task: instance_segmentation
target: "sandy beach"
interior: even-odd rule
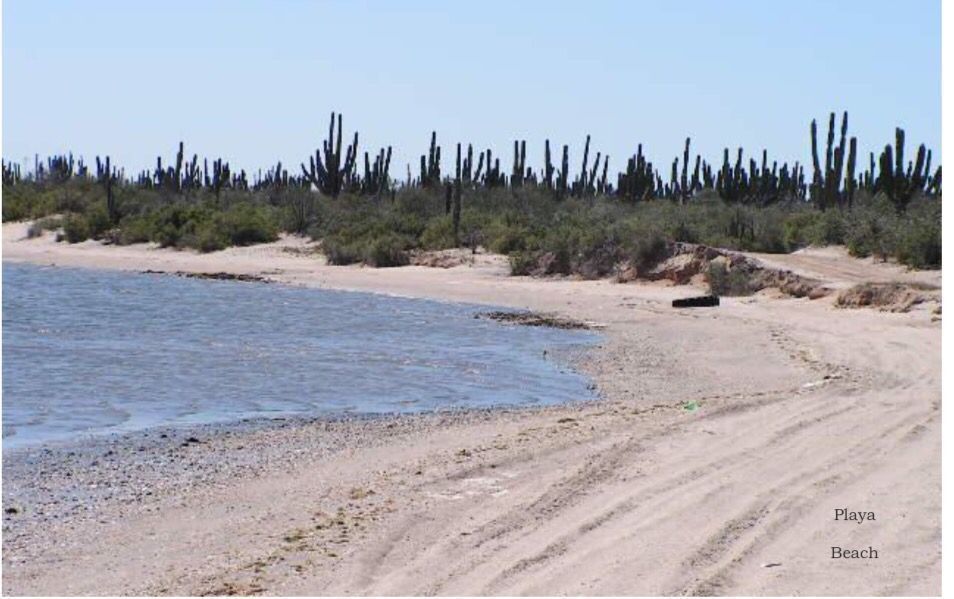
[[[941,326],[938,301],[926,302],[905,313],[835,308],[832,296],[816,300],[784,298],[770,292],[724,300],[718,309],[672,309],[671,300],[701,293],[695,286],[509,277],[506,258],[479,254],[456,268],[327,266],[310,242],[288,236],[274,243],[203,254],[142,246],[55,243],[51,234],[26,240],[26,223],[5,223],[2,244],[4,261],[124,270],[248,274],[287,284],[486,304],[548,312],[597,324],[604,339],[576,364],[596,385],[601,401],[562,407],[348,420],[304,419],[188,429],[157,429],[83,444],[4,453],[3,593],[17,595],[85,594],[656,595],[939,595],[941,575]],[[862,282],[898,281],[939,287],[941,274],[852,258],[839,247],[757,258],[841,289]],[[877,550],[877,559],[832,559],[832,548]],[[864,522],[836,520],[836,509],[874,514]]]

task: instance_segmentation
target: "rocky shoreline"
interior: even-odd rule
[[[3,552],[27,551],[37,535],[92,522],[103,523],[132,514],[159,512],[167,502],[264,476],[271,472],[283,472],[303,468],[341,452],[386,445],[393,439],[429,430],[485,424],[500,420],[535,418],[552,412],[558,418],[590,408],[596,399],[559,406],[512,408],[506,407],[463,409],[414,414],[296,416],[284,418],[254,418],[234,422],[155,427],[135,432],[106,434],[3,451]]]

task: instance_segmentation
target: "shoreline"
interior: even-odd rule
[[[539,313],[512,309],[490,304],[476,304],[449,300],[400,296],[370,292],[306,286],[304,288],[324,292],[392,297],[413,301],[452,304],[474,311],[473,317],[496,321],[499,326],[513,327],[530,326],[581,329],[594,335],[593,339],[550,348],[545,353],[557,370],[569,370],[585,379],[589,395],[563,403],[542,402],[525,404],[503,403],[491,406],[451,406],[440,408],[415,408],[393,411],[363,412],[350,409],[317,409],[312,412],[293,412],[207,419],[192,412],[185,420],[156,422],[130,427],[123,423],[95,432],[67,432],[55,438],[36,441],[29,440],[6,446],[8,435],[4,437],[4,452],[11,456],[46,448],[57,450],[82,450],[85,446],[99,444],[100,440],[127,439],[131,444],[137,435],[152,431],[189,431],[194,429],[204,433],[206,429],[219,430],[268,428],[273,421],[289,421],[302,426],[318,421],[336,422],[387,419],[421,415],[455,416],[488,410],[517,411],[527,410],[532,411],[550,407],[586,405],[601,400],[597,387],[579,365],[588,353],[595,351],[600,341],[599,325],[577,321],[557,319],[554,323],[530,321],[525,323],[522,319],[506,320],[499,318],[500,314],[526,315],[540,317]],[[296,284],[249,276],[233,280],[222,276],[208,277],[194,273],[128,269],[118,271],[130,275],[145,275],[220,280],[232,283],[267,285],[271,284],[295,288],[304,287]],[[118,269],[104,269],[97,266],[83,266],[45,265],[28,262],[5,261],[5,264],[29,264],[37,268],[95,270],[116,273]]]
[[[502,257],[477,255],[473,266],[379,269],[326,266],[300,238],[203,255],[148,247],[110,247],[91,242],[69,246],[45,237],[21,241],[22,223],[3,225],[3,259],[56,265],[257,275],[292,284],[528,309],[602,324],[602,341],[581,358],[578,368],[595,383],[603,399],[587,403],[450,416],[426,414],[365,422],[289,422],[187,442],[170,434],[142,451],[127,439],[109,456],[37,457],[33,478],[4,466],[4,509],[12,481],[41,494],[80,489],[85,493],[42,522],[31,512],[4,515],[4,591],[8,594],[228,594],[789,594],[938,594],[940,590],[940,328],[926,305],[907,314],[835,309],[830,300],[776,299],[769,294],[726,299],[714,310],[672,310],[670,300],[698,292],[691,287],[508,277]],[[780,258],[788,267],[802,265],[840,285],[878,279],[940,280],[940,273],[911,273],[827,251]],[[858,561],[831,564],[829,544],[882,547],[878,567]],[[831,522],[831,507],[875,510],[879,521],[844,529]],[[113,488],[113,499],[88,499]],[[136,486],[141,472],[154,482]]]

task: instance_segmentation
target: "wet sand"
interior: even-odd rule
[[[202,255],[145,246],[109,247],[92,242],[69,246],[45,237],[25,241],[25,224],[3,225],[3,259],[70,266],[255,275],[286,283],[527,308],[600,324],[605,338],[576,365],[593,379],[603,400],[591,404],[532,410],[500,410],[355,421],[301,420],[142,433],[88,444],[4,455],[4,509],[4,513],[3,590],[8,594],[744,594],[940,594],[940,322],[929,302],[906,314],[836,309],[831,299],[778,299],[767,293],[749,298],[725,298],[719,308],[673,310],[670,301],[700,292],[692,287],[509,277],[503,257],[478,255],[470,264],[447,269],[410,266],[394,269],[328,266],[299,238]],[[940,282],[940,273],[916,273],[827,250],[814,250],[780,258],[788,267],[841,287],[874,279]],[[878,559],[831,559],[833,547],[878,549]],[[875,513],[874,522],[835,521],[836,508]]]

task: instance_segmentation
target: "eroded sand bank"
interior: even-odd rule
[[[83,510],[50,505],[57,518],[36,518],[29,507],[4,517],[3,592],[10,594],[250,593],[291,594],[940,594],[940,323],[929,305],[904,314],[834,309],[831,299],[728,298],[716,309],[672,310],[670,300],[698,292],[689,287],[507,277],[505,260],[488,255],[452,269],[329,267],[299,239],[202,255],[153,248],[55,244],[50,236],[26,241],[24,224],[3,225],[3,260],[124,269],[254,274],[289,283],[530,308],[603,324],[605,341],[581,362],[605,399],[595,404],[534,411],[501,411],[450,417],[412,417],[377,423],[299,423],[212,435],[195,444],[169,439],[117,452],[118,462],[75,451],[72,477],[62,476],[66,457],[54,456],[44,492],[84,496],[112,463],[131,476],[160,460],[171,485]],[[940,282],[940,273],[912,273],[825,250],[784,257],[785,266],[843,287],[871,279]],[[878,549],[878,559],[832,560],[832,547]],[[874,522],[835,521],[835,509],[875,512]],[[5,458],[5,509],[10,481]]]

